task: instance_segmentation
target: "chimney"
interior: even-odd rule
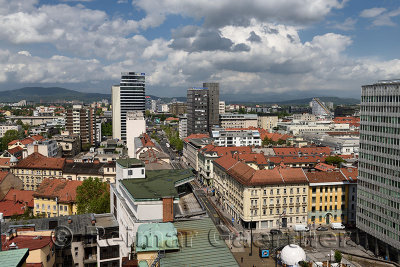
[[[164,198],[162,199],[163,203],[163,222],[172,222],[174,218],[173,205],[173,198],[171,197],[169,198]]]
[[[14,193],[13,198],[14,203],[16,203],[16,193],[15,195]]]
[[[38,153],[38,146],[36,143],[34,146],[34,153]]]

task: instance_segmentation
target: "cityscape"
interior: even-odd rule
[[[0,0],[0,183],[0,266],[52,267],[265,266],[301,267],[400,267],[400,65],[398,49],[400,19],[400,5],[396,1],[361,3],[355,0],[311,1],[307,0],[212,2],[134,0],[109,3],[98,1],[44,1]],[[378,38],[387,39],[380,50],[376,48]]]

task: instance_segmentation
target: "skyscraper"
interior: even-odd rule
[[[96,118],[94,108],[84,107],[81,105],[73,105],[72,109],[67,109],[66,122],[66,130],[71,134],[76,134],[80,135],[81,140],[82,144],[89,144],[94,145],[97,139],[96,134],[97,136],[96,125]]]
[[[361,103],[360,152],[359,165],[357,212],[357,227],[367,234],[365,244],[379,253],[383,253],[389,256],[397,255],[391,260],[396,260],[400,263],[400,148],[400,80],[393,80],[389,81],[380,81],[375,84],[362,86]]]
[[[220,125],[219,124],[219,83],[203,83],[203,87],[208,89],[208,131],[211,132],[212,127]]]
[[[140,111],[145,112],[145,74],[141,72],[141,74],[133,72],[122,72],[120,84],[112,86],[112,119],[113,137],[121,140],[126,141],[126,113],[129,111]]]
[[[311,102],[312,110],[312,114],[319,117],[322,116],[330,116],[331,114],[330,110],[326,107],[325,103],[321,102],[319,98],[313,98]]]
[[[195,133],[203,133],[208,132],[208,88],[190,88],[187,92],[187,134],[188,136]]]
[[[200,133],[210,132],[213,126],[219,125],[219,83],[203,83],[203,87],[198,88],[196,87],[188,89],[187,94],[187,134]]]

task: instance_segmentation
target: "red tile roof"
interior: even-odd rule
[[[335,169],[336,168],[335,166],[324,163],[318,163],[315,167],[315,169],[322,171],[330,171]]]
[[[1,201],[0,202],[0,212],[2,212],[5,217],[10,217],[13,215],[20,215],[24,214],[25,210],[25,203],[20,202],[18,201],[16,202],[12,200],[3,200]]]
[[[276,184],[301,183],[307,183],[307,178],[301,168],[293,168],[282,166],[278,166],[273,169],[268,169],[256,170],[244,163],[228,156],[224,156],[214,161],[214,164],[218,165],[228,174],[235,179],[241,184],[250,186],[253,185]]]
[[[192,134],[185,138],[184,140],[185,142],[189,142],[190,139],[196,139],[205,138],[209,137],[209,134],[207,133],[203,134]]]
[[[341,172],[346,178],[349,182],[357,182],[358,172],[358,168],[352,167],[348,167],[350,168],[341,168],[340,170]]]
[[[7,149],[7,150],[11,155],[15,155],[17,153],[23,150],[24,149],[19,146],[18,146],[16,147],[15,147],[11,149]]]
[[[267,165],[268,163],[267,159],[265,155],[261,153],[253,153],[245,154],[241,153],[239,154],[234,154],[233,157],[238,160],[244,161],[244,162],[248,163],[252,162],[257,164],[258,165]]]
[[[179,118],[169,117],[164,120],[168,121],[179,121]]]
[[[29,169],[41,169],[62,170],[64,166],[65,162],[65,158],[49,158],[40,154],[36,152],[21,160],[17,163],[16,168]]]
[[[315,147],[303,147],[299,148],[295,147],[277,147],[273,148],[274,151],[276,155],[281,155],[285,156],[292,155],[296,156],[300,155],[304,156],[305,155],[330,155],[331,151],[329,147],[317,147],[313,146]]]
[[[27,203],[28,207],[34,208],[33,194],[36,192],[29,190],[24,190],[12,189],[14,188],[10,189],[6,195],[3,200],[15,201],[14,200],[14,196],[15,198],[15,200],[22,203]]]
[[[76,201],[76,188],[84,182],[80,181],[62,179],[53,179],[45,178],[37,189],[37,191],[32,195],[35,197],[42,197],[53,198],[58,197],[58,202],[67,203],[72,203]]]
[[[218,165],[222,167],[223,169],[227,170],[233,166],[238,163],[238,160],[234,159],[231,155],[225,155],[213,161],[213,163]]]
[[[152,142],[150,137],[149,137],[147,133],[143,133],[140,137],[141,142],[144,147],[153,147],[155,146],[154,142]]]
[[[3,180],[9,173],[8,171],[0,171],[0,184]]]
[[[10,158],[0,158],[0,167],[4,167],[8,166],[9,168],[10,164]]]
[[[302,164],[313,163],[317,163],[325,161],[326,157],[327,156],[301,156],[303,157],[295,156],[270,156],[266,159],[271,162],[272,162],[276,165],[281,164],[279,163],[290,164]]]
[[[346,179],[341,172],[337,171],[333,171],[329,172],[306,172],[306,175],[310,183],[325,183],[342,182],[347,181]]]
[[[215,146],[211,144],[209,144],[207,145],[201,149],[200,148],[200,153],[211,152],[215,152],[219,155],[217,156],[229,155],[227,154],[231,155],[235,152],[240,153],[251,153],[252,150],[251,147],[246,146],[238,147],[225,147]]]
[[[21,144],[25,145],[30,144],[36,141],[39,141],[44,139],[44,137],[40,135],[33,135],[35,136],[31,136],[21,140],[14,140],[8,143],[8,147],[9,146],[16,144],[17,142],[21,142]]]
[[[344,124],[347,123],[351,126],[359,127],[360,125],[360,118],[358,117],[337,117],[333,119],[334,123],[340,124]]]
[[[29,250],[30,251],[44,248],[44,247],[48,246],[52,247],[53,243],[50,236],[41,236],[40,238],[36,238],[39,236],[39,232],[38,235],[34,235],[30,236],[26,235],[20,235],[12,238],[8,240],[6,240],[6,236],[4,235],[1,236],[2,240],[2,247],[3,251],[5,250],[9,250],[12,243],[15,243],[18,247],[20,249],[24,248],[28,248]]]

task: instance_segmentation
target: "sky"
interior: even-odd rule
[[[85,0],[0,0],[0,90],[7,90],[30,86],[58,86],[85,92],[110,93],[112,84],[119,84],[121,72],[128,71],[146,73],[146,94],[161,96],[185,96],[187,88],[201,86],[203,82],[220,82],[221,98],[251,99],[264,100],[277,95],[289,99],[312,95],[321,96],[359,97],[361,85],[374,83],[379,80],[400,78],[400,1],[396,0],[175,0]]]

